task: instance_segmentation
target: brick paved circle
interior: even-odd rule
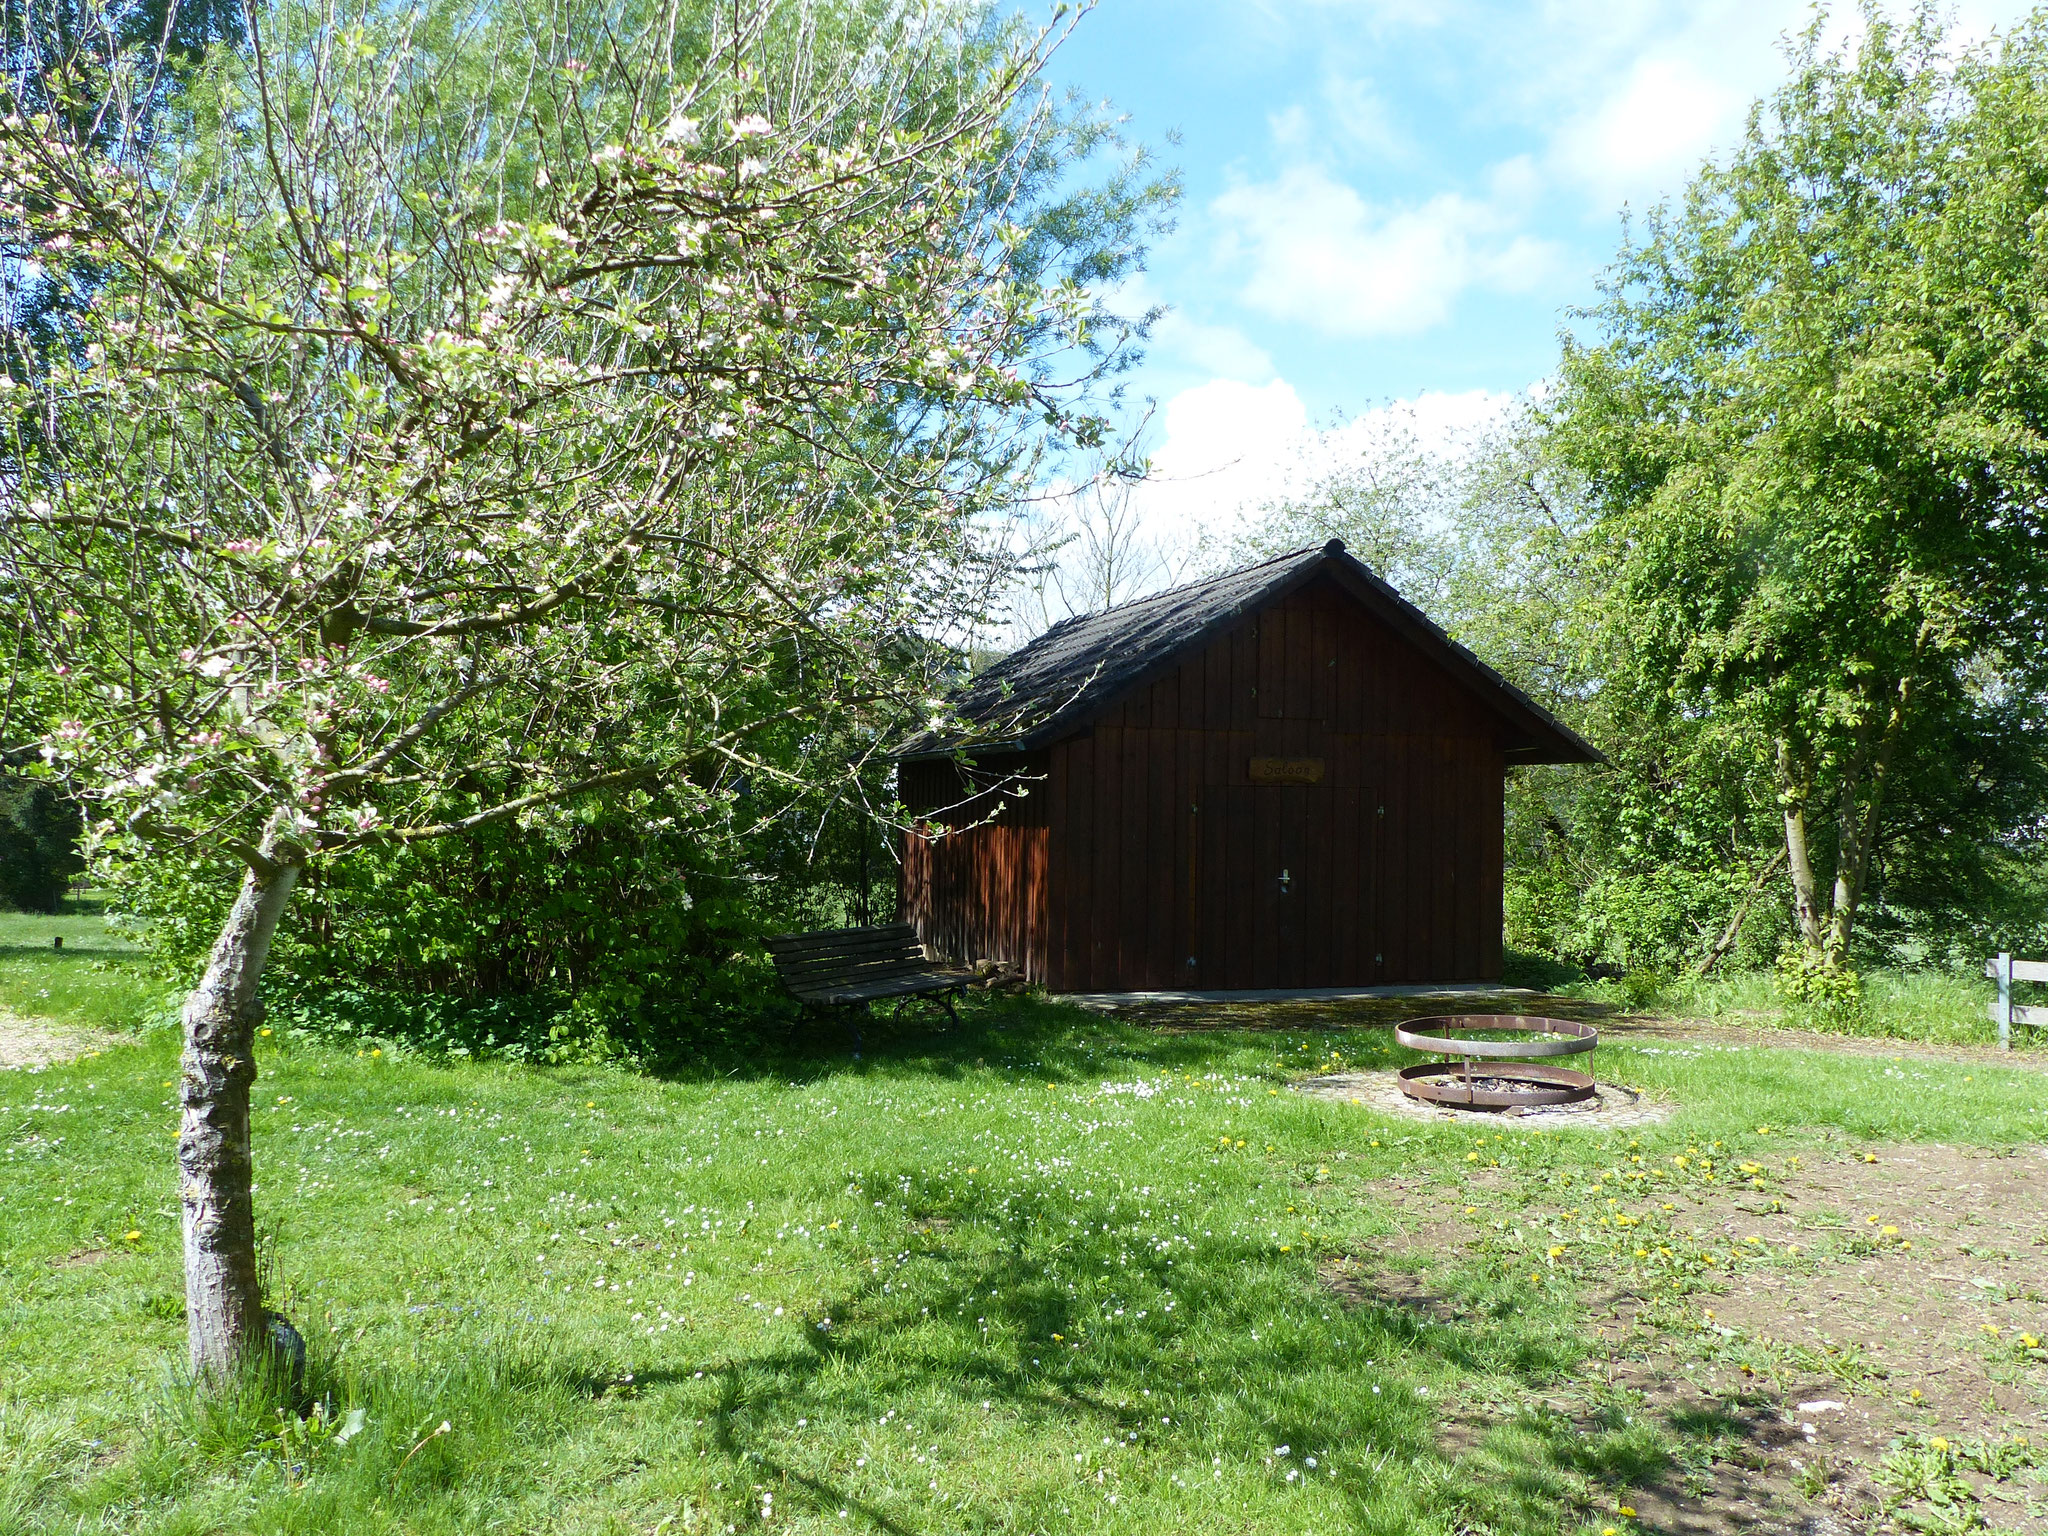
[[[1301,1080],[1291,1085],[1297,1092],[1339,1103],[1353,1103],[1405,1118],[1443,1122],[1508,1121],[1525,1127],[1611,1129],[1654,1123],[1668,1118],[1673,1106],[1652,1102],[1640,1091],[1607,1081],[1598,1081],[1594,1098],[1578,1103],[1538,1106],[1516,1111],[1487,1111],[1423,1104],[1401,1093],[1397,1071],[1382,1070],[1332,1074]]]

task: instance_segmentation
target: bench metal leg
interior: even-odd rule
[[[956,1025],[963,1023],[948,992],[923,992],[903,995],[897,999],[892,1017],[900,1021],[903,1008],[915,1003],[930,1002],[942,1008]]]

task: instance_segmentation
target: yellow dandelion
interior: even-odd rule
[[[1943,1437],[1936,1436],[1930,1439],[1930,1447],[1938,1452],[1946,1452],[1949,1448],[1949,1442]]]
[[[124,1234],[124,1240],[131,1242],[137,1241],[141,1238],[142,1234],[138,1229],[131,1229]]]

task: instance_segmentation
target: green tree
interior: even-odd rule
[[[814,789],[848,770],[803,745],[839,733],[865,740],[938,708],[938,637],[981,616],[984,517],[1032,479],[1041,443],[1098,439],[1085,388],[1116,367],[1118,329],[1091,292],[1134,248],[1075,228],[1034,194],[1078,142],[1036,77],[1055,36],[958,10],[769,1],[421,10],[276,0],[249,9],[243,48],[214,54],[182,98],[180,134],[113,157],[86,152],[34,107],[0,116],[0,219],[58,277],[86,262],[99,284],[75,353],[34,383],[41,439],[17,434],[0,569],[43,666],[49,759],[91,805],[100,850],[233,862],[240,887],[185,1010],[181,1168],[191,1360],[216,1379],[262,1339],[247,1124],[259,982],[280,915],[309,868],[348,854],[557,819],[596,793],[636,810],[657,789],[686,817],[714,817],[742,780]],[[115,68],[107,99],[133,105],[151,88],[146,59]]]
[[[1871,5],[1854,51],[1825,52],[1818,18],[1796,48],[1792,81],[1754,110],[1741,147],[1702,171],[1677,207],[1657,210],[1605,280],[1593,343],[1568,345],[1551,413],[1560,450],[1585,483],[1614,684],[1676,729],[1709,728],[1731,762],[1749,754],[1772,788],[1799,939],[1810,967],[1842,964],[1901,785],[1992,728],[2016,723],[2009,701],[2039,698],[2048,552],[2042,501],[2048,374],[2042,369],[2043,265],[2039,257],[2048,156],[2041,82],[2048,52],[2038,20],[1986,52],[1952,64],[1931,8],[1895,25]]]
[[[0,768],[0,904],[27,911],[53,912],[59,909],[72,878],[85,867],[78,853],[79,815],[76,805],[62,797],[53,783]]]

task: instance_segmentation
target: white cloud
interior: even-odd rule
[[[1481,389],[1462,392],[1427,391],[1410,400],[1393,402],[1329,427],[1315,427],[1297,391],[1283,378],[1259,386],[1219,379],[1184,390],[1168,401],[1160,416],[1160,439],[1151,456],[1153,476],[1133,494],[1148,537],[1165,552],[1187,550],[1204,536],[1225,542],[1242,526],[1243,516],[1261,505],[1304,488],[1374,440],[1385,416],[1400,411],[1426,446],[1448,446],[1475,429],[1499,419],[1514,397]]]
[[[1257,384],[1275,376],[1271,355],[1236,326],[1193,317],[1182,308],[1167,305],[1153,287],[1147,275],[1141,272],[1128,278],[1103,295],[1107,307],[1119,314],[1134,316],[1160,310],[1145,348],[1147,367],[1182,377],[1223,377]]]
[[[1178,311],[1169,311],[1154,328],[1153,356],[1197,372],[1248,383],[1265,381],[1274,375],[1271,356],[1236,327],[1194,320]]]
[[[1564,176],[1591,191],[1599,202],[1610,205],[1678,191],[1710,152],[1734,143],[1753,93],[1729,78],[1706,75],[1689,59],[1659,58],[1638,59],[1615,91],[1587,113],[1567,123],[1553,142],[1551,161]]]
[[[1337,145],[1348,154],[1371,154],[1386,160],[1404,161],[1413,157],[1416,147],[1396,123],[1391,106],[1369,81],[1333,74],[1326,77],[1322,87],[1323,104],[1331,120]]]
[[[1785,39],[1804,30],[1812,18],[1809,0],[1635,0],[1613,18],[1578,5],[1550,18],[1547,40],[1521,39],[1526,100],[1535,122],[1550,126],[1549,165],[1561,180],[1581,187],[1603,211],[1625,200],[1639,203],[1679,194],[1703,160],[1737,145],[1750,104],[1786,80]],[[1958,52],[2022,16],[2031,0],[1974,0],[1953,8],[1951,41]],[[1856,6],[1841,0],[1828,17],[1821,44],[1827,49],[1856,46],[1865,28]]]
[[[1325,427],[1314,426],[1299,394],[1285,378],[1259,384],[1219,378],[1182,390],[1167,402],[1158,420],[1149,478],[1130,489],[1127,505],[1113,489],[1100,498],[1065,481],[1049,485],[1036,532],[1071,539],[1056,559],[1057,574],[1013,593],[1012,618],[994,638],[998,644],[1016,645],[1081,607],[1100,606],[1101,566],[1091,563],[1088,539],[1077,536],[1082,518],[1093,519],[1098,552],[1102,547],[1104,506],[1127,508],[1130,522],[1119,509],[1117,601],[1190,578],[1202,545],[1227,546],[1263,505],[1295,493],[1383,442],[1391,415],[1425,447],[1451,451],[1510,410],[1516,397],[1480,389],[1456,393],[1430,391]]]
[[[1265,499],[1288,480],[1309,432],[1308,410],[1291,384],[1280,378],[1259,386],[1219,378],[1180,392],[1166,403],[1160,415],[1160,441],[1151,455],[1152,476],[1134,495],[1150,536],[1163,547],[1184,549],[1205,533],[1226,537],[1241,509]]]
[[[1316,166],[1294,166],[1268,182],[1237,184],[1213,200],[1209,210],[1221,230],[1220,253],[1225,261],[1246,266],[1240,297],[1264,314],[1351,336],[1413,334],[1445,321],[1458,294],[1474,286],[1505,292],[1527,291],[1547,276],[1553,257],[1548,245],[1516,230],[1519,198],[1479,201],[1448,191],[1412,207],[1378,208]]]

